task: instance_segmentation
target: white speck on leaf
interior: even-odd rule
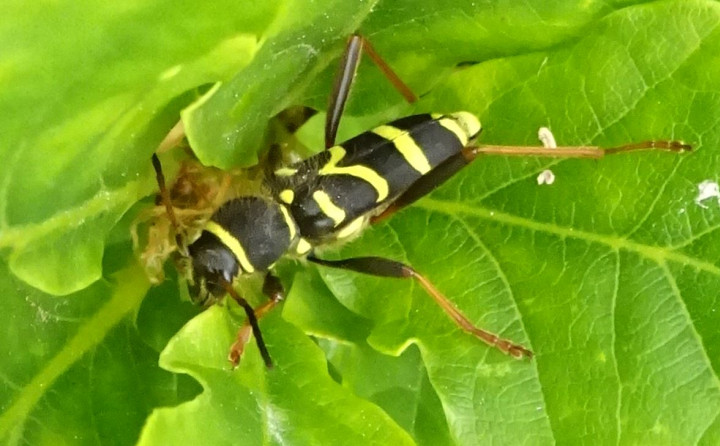
[[[717,182],[710,180],[706,180],[698,184],[698,194],[695,199],[695,203],[699,206],[706,209],[709,207],[701,202],[711,198],[718,198],[718,204],[720,204],[720,187]]]
[[[548,127],[540,127],[538,131],[538,138],[542,143],[545,148],[549,148],[553,149],[557,147],[556,141],[551,131]],[[538,185],[542,185],[546,184],[549,185],[554,183],[555,179],[555,175],[550,169],[546,169],[538,175],[537,180]]]
[[[555,175],[554,174],[551,170],[547,169],[543,171],[538,175],[537,180],[538,185],[542,185],[545,184],[549,185],[554,183],[555,179]]]
[[[540,127],[538,131],[538,138],[542,143],[545,148],[557,148],[556,141],[553,134],[549,128],[545,127]]]

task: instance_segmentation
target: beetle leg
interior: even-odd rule
[[[412,103],[416,101],[417,97],[384,60],[378,54],[367,39],[355,33],[349,38],[335,78],[332,92],[330,96],[325,126],[325,143],[326,149],[334,145],[339,124],[352,84],[354,80],[363,50],[383,73],[391,83],[404,97],[408,102]]]
[[[676,152],[691,151],[691,145],[678,141],[659,140],[661,141],[647,141],[609,148],[604,148],[597,146],[567,146],[551,148],[532,146],[518,146],[484,145],[470,146],[463,149],[462,154],[469,162],[473,160],[479,155],[528,156],[560,158],[591,158],[598,159],[610,155],[632,151],[654,149]]]
[[[175,233],[175,239],[178,249],[182,251],[185,250],[185,245],[179,223],[174,211],[162,168],[160,161],[157,155],[154,152],[151,159],[152,160],[152,164],[156,174],[156,179],[159,187],[160,195],[162,201],[171,224]]]
[[[426,278],[411,267],[403,263],[379,257],[359,257],[333,261],[320,259],[312,256],[308,256],[309,261],[325,266],[350,270],[376,276],[410,279],[416,280],[456,324],[465,331],[475,336],[484,342],[517,359],[532,358],[533,354],[530,350],[476,326],[465,316]]]
[[[534,146],[511,146],[487,145],[469,146],[449,158],[421,177],[414,183],[382,212],[371,219],[372,224],[383,220],[428,194],[453,176],[465,166],[473,161],[480,155],[529,156],[564,158],[601,158],[605,156],[639,150],[654,149],[681,152],[691,150],[691,145],[678,141],[648,141],[609,148],[603,148],[596,146],[581,146],[549,148]]]
[[[264,316],[285,298],[285,291],[279,279],[270,273],[267,273],[263,286],[263,292],[270,300],[252,310],[248,313],[249,304],[241,298],[248,306],[241,304],[246,311],[248,319],[238,331],[236,340],[232,345],[228,357],[234,368],[238,366],[241,357],[250,338],[251,334],[255,333],[256,341],[260,350],[266,365],[268,368],[272,367],[272,362],[261,335],[257,320]],[[231,294],[235,300],[235,296],[240,297],[234,291]]]

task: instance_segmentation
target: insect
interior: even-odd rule
[[[166,212],[175,231],[177,244],[181,253],[189,262],[191,294],[201,303],[212,302],[228,295],[244,308],[248,321],[239,331],[236,341],[230,349],[229,359],[236,366],[252,333],[267,367],[273,365],[256,321],[283,300],[284,291],[280,282],[271,272],[274,263],[284,256],[302,257],[313,263],[377,276],[415,280],[460,328],[514,358],[531,358],[534,354],[524,347],[476,326],[466,317],[424,276],[410,266],[394,260],[373,256],[333,260],[324,259],[315,254],[316,248],[352,238],[371,225],[388,217],[426,195],[481,155],[497,155],[599,158],[606,155],[642,149],[655,148],[679,152],[691,149],[689,145],[675,141],[651,141],[604,149],[593,145],[561,148],[481,145],[474,143],[482,130],[478,117],[468,112],[416,115],[402,118],[359,135],[339,145],[334,144],[337,130],[361,56],[365,52],[400,94],[413,103],[417,98],[361,35],[352,35],[348,40],[330,98],[325,127],[325,151],[295,164],[272,166],[267,172],[262,191],[241,195],[222,204],[203,226],[199,236],[188,244],[184,239],[157,155],[152,158]],[[238,276],[257,272],[265,273],[264,293],[271,299],[266,303],[254,309],[236,291],[232,284]]]

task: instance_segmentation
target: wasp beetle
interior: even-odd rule
[[[222,204],[204,224],[199,236],[188,244],[183,237],[157,155],[152,157],[165,210],[174,229],[179,250],[189,263],[189,281],[191,294],[198,302],[207,303],[229,295],[245,309],[248,321],[240,330],[228,358],[236,366],[249,337],[253,333],[266,365],[271,366],[271,361],[256,320],[283,299],[284,293],[279,280],[270,272],[276,261],[286,255],[302,257],[316,264],[384,277],[415,279],[459,327],[490,345],[515,358],[532,358],[532,352],[524,347],[477,327],[467,318],[425,277],[410,266],[397,261],[378,257],[359,257],[340,260],[326,260],[315,255],[315,248],[353,238],[369,225],[388,217],[432,191],[480,155],[489,154],[529,156],[598,158],[610,154],[640,149],[657,148],[678,151],[691,149],[687,144],[674,141],[651,141],[607,149],[589,146],[555,148],[479,145],[474,142],[482,130],[478,118],[470,112],[413,115],[375,128],[336,146],[335,139],[340,119],[362,54],[367,54],[393,85],[411,103],[417,98],[362,36],[354,35],[349,38],[331,94],[325,126],[325,151],[295,164],[268,168],[262,192],[236,197]],[[254,310],[233,288],[233,282],[238,276],[256,272],[266,272],[263,290],[270,300]]]

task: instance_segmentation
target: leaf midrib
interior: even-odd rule
[[[441,200],[427,197],[418,202],[415,207],[451,216],[462,214],[528,229],[537,232],[542,232],[555,235],[564,238],[571,238],[607,246],[614,251],[623,250],[634,253],[660,264],[670,261],[695,268],[697,270],[709,273],[720,278],[720,267],[710,262],[678,252],[671,248],[660,246],[653,246],[636,242],[626,237],[607,234],[601,234],[545,222],[541,222],[480,206],[464,203]]]
[[[16,396],[14,401],[0,416],[0,438],[2,438],[27,417],[39,401],[52,386],[56,379],[64,373],[86,354],[98,345],[112,329],[137,307],[146,294],[150,284],[138,263],[132,262],[128,267],[115,274],[113,278],[117,284],[110,299],[95,313],[91,317],[78,327],[77,331],[52,358],[47,361],[42,369],[38,371]]]
[[[635,242],[623,236],[599,234],[550,223],[541,222],[486,208],[469,204],[428,198],[424,198],[414,206],[432,212],[440,213],[459,220],[469,229],[463,219],[457,215],[467,215],[486,220],[491,220],[509,225],[554,235],[564,238],[570,238],[608,246],[616,255],[622,250],[631,252],[657,263],[673,290],[674,295],[683,309],[684,314],[699,345],[703,344],[702,337],[695,328],[685,302],[675,280],[668,267],[668,261],[679,263],[720,277],[720,267],[703,260],[677,252],[670,247],[653,246]],[[616,418],[618,439],[622,438],[622,424],[619,411],[623,404],[622,392],[623,382],[617,374],[617,362],[615,366],[618,388],[618,396]],[[720,380],[705,349],[701,347],[700,351],[718,389],[720,389]],[[614,298],[617,298],[617,287],[614,292]],[[618,269],[620,264],[619,258],[616,264]],[[613,329],[613,336],[617,333]],[[617,357],[613,351],[613,358]],[[501,272],[500,268],[496,265],[497,269]],[[711,422],[705,430],[709,429]],[[513,294],[508,285],[508,290]],[[551,432],[555,433],[551,426]],[[616,287],[618,282],[616,277]]]

